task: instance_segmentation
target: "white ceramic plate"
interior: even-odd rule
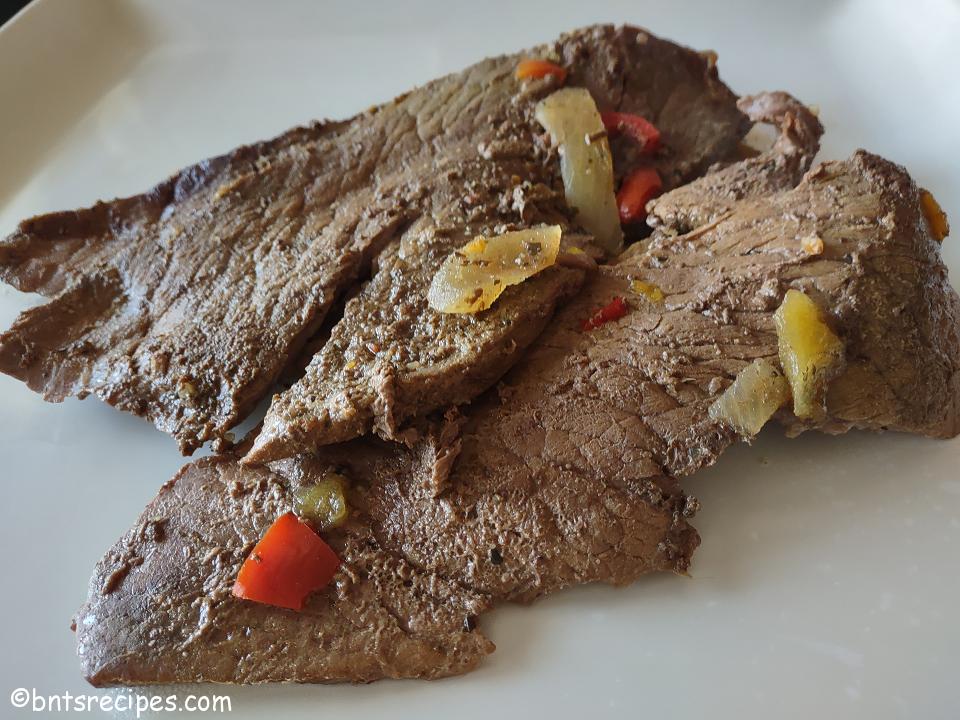
[[[676,5],[650,2],[412,2],[374,3],[40,0],[0,32],[0,233],[8,233],[22,217],[140,191],[184,165],[321,116],[342,117],[484,56],[551,39],[562,30],[597,21],[633,22],[688,45],[718,50],[722,76],[739,93],[783,88],[820,107],[827,130],[822,157],[839,158],[862,146],[905,164],[960,222],[960,83],[960,5],[950,0]],[[439,682],[382,682],[369,686],[228,688],[234,717],[571,717],[598,716],[724,718],[956,718],[960,708],[956,671],[960,662],[960,444],[893,435],[808,436],[788,442],[772,429],[751,447],[735,447],[716,466],[685,483],[704,503],[695,523],[704,538],[689,579],[662,575],[621,590],[593,586],[562,593],[528,608],[503,608],[482,621],[499,648],[478,673]],[[42,694],[90,692],[80,675],[69,626],[95,562],[183,462],[169,437],[94,400],[48,405],[15,380],[0,375],[0,543],[3,553],[0,695],[24,687]],[[0,288],[0,326],[36,301]],[[943,248],[955,279],[960,273],[960,238],[948,238]],[[27,717],[15,709],[0,697],[0,717]]]

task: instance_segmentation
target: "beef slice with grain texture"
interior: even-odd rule
[[[823,133],[823,126],[808,107],[785,92],[764,92],[756,95],[741,97],[737,105],[753,122],[772,125],[779,131],[771,148],[755,156],[716,169],[649,202],[647,223],[653,227],[661,226],[673,233],[684,233],[708,223],[730,210],[737,200],[768,195],[794,187],[809,168],[819,149],[819,140]]]
[[[287,459],[267,468],[249,468],[227,455],[193,462],[165,485],[134,527],[101,560],[90,583],[89,599],[76,618],[78,649],[86,678],[95,685],[195,682],[366,682],[386,677],[431,679],[468,672],[494,648],[476,626],[477,617],[502,600],[527,600],[571,584],[594,581],[622,583],[654,569],[684,571],[699,539],[684,519],[693,509],[673,484],[671,493],[650,485],[637,490],[545,465],[538,473],[507,455],[500,436],[478,446],[464,436],[465,452],[487,455],[489,467],[498,469],[474,484],[449,476],[460,442],[457,431],[424,431],[413,448],[369,438],[324,447],[317,456]],[[296,490],[317,481],[333,470],[349,478],[350,519],[344,525],[323,535],[343,561],[330,587],[310,595],[301,613],[238,599],[230,593],[241,563],[273,520],[291,508]],[[412,560],[405,533],[429,535],[429,544],[416,549],[417,560]]]
[[[300,382],[274,399],[263,428],[245,461],[259,464],[373,431],[387,439],[403,439],[405,426],[417,416],[448,405],[467,402],[498,379],[543,328],[558,303],[578,288],[583,276],[574,269],[550,271],[506,291],[492,308],[474,315],[448,315],[434,311],[425,301],[432,277],[446,256],[477,234],[491,234],[548,223],[567,228],[557,162],[533,116],[536,103],[545,94],[540,86],[526,89],[495,121],[496,133],[478,147],[479,161],[442,166],[436,173],[447,181],[437,188],[420,220],[408,229],[394,251],[382,254],[373,279],[351,303],[325,346],[315,355]],[[732,138],[745,130],[744,117],[730,113],[731,94],[718,80],[708,59],[634,29],[602,27],[564,37],[552,48],[534,53],[553,57],[572,69],[567,84],[588,87],[600,108],[642,113],[657,122],[664,137],[665,151],[646,163],[654,163],[670,187],[703,171],[706,159],[730,156]],[[619,168],[632,164],[625,142],[616,145]],[[507,58],[498,68],[509,80],[517,58]]]
[[[825,416],[818,421],[800,421],[786,408],[778,415],[792,434],[809,428],[838,434],[852,428],[901,431],[946,438],[960,433],[960,306],[920,203],[920,190],[902,167],[861,150],[847,160],[823,163],[806,173],[798,187],[785,189],[735,200],[711,186],[702,206],[722,200],[727,209],[714,216],[704,214],[693,228],[659,224],[648,242],[630,247],[617,261],[593,274],[578,296],[560,311],[517,370],[506,377],[502,387],[524,392],[529,385],[526,374],[544,362],[542,375],[555,377],[556,386],[541,391],[551,398],[543,414],[546,435],[574,436],[578,463],[605,461],[604,445],[610,433],[627,433],[640,456],[652,453],[656,467],[681,475],[711,461],[736,435],[707,414],[709,407],[744,367],[760,357],[779,365],[777,336],[773,316],[788,289],[799,289],[813,298],[845,345],[845,371],[827,386]],[[628,299],[627,316],[584,334],[577,325],[616,296]],[[661,198],[659,207],[668,207],[690,193],[686,186]],[[822,252],[811,255],[802,242],[810,237],[822,240]],[[778,172],[776,164],[760,162],[764,172]],[[776,182],[768,177],[753,186],[768,187]],[[741,180],[735,171],[728,176],[741,189]],[[686,218],[698,218],[696,212],[680,212]]]
[[[493,648],[475,628],[475,616],[502,601],[528,601],[570,585],[598,581],[623,585],[652,570],[686,571],[699,538],[687,521],[698,505],[681,491],[677,480],[714,461],[737,436],[707,410],[741,369],[757,358],[777,359],[772,314],[789,286],[814,296],[846,345],[846,371],[829,387],[825,420],[812,427],[834,433],[852,427],[896,429],[946,438],[958,432],[960,302],[951,288],[919,202],[919,190],[901,167],[862,151],[845,161],[825,163],[807,173],[794,189],[803,164],[760,162],[754,172],[781,174],[748,182],[747,188],[780,187],[769,194],[742,193],[721,214],[684,233],[661,223],[648,243],[636,245],[588,278],[580,295],[561,308],[518,365],[460,415],[454,410],[422,429],[410,447],[369,438],[324,447],[315,455],[284,459],[265,468],[248,468],[229,456],[193,463],[163,489],[136,526],[102,560],[91,583],[89,600],[78,616],[78,645],[86,675],[95,685],[210,680],[229,682],[370,680],[380,677],[437,677],[470,670]],[[350,522],[325,536],[345,561],[331,588],[312,596],[303,615],[237,600],[228,593],[240,564],[269,523],[292,506],[294,492],[334,471],[349,477]],[[613,296],[629,298],[626,316],[584,332],[583,321]],[[823,253],[809,256],[800,242],[814,233],[823,240]],[[705,200],[730,197],[713,183]],[[785,411],[782,418],[795,430],[807,428]]]
[[[744,160],[744,165],[769,176],[744,184],[737,170],[727,174],[741,196],[738,201],[712,184],[709,197],[728,199],[728,211],[682,235],[662,224],[647,243],[637,244],[589,277],[579,295],[560,309],[518,365],[465,412],[456,462],[434,495],[473,509],[450,526],[448,507],[423,505],[422,490],[400,486],[370,512],[384,518],[385,542],[404,549],[415,566],[446,574],[460,572],[459,547],[476,533],[475,521],[509,511],[528,483],[544,495],[557,476],[570,505],[566,511],[549,510],[542,516],[560,530],[564,541],[545,546],[526,515],[518,516],[519,531],[509,532],[493,521],[486,541],[502,559],[519,558],[503,578],[480,562],[467,567],[474,587],[514,599],[531,599],[553,587],[582,581],[584,564],[609,583],[634,580],[650,549],[646,539],[634,552],[628,543],[649,536],[640,529],[651,514],[626,527],[606,517],[580,482],[601,484],[610,495],[604,506],[618,516],[616,494],[645,497],[650,507],[670,506],[677,517],[688,515],[697,503],[682,496],[677,480],[713,463],[738,436],[730,427],[710,417],[709,408],[744,367],[759,358],[779,363],[773,313],[790,287],[812,296],[846,345],[846,369],[828,388],[824,417],[818,423],[801,422],[786,409],[779,415],[790,431],[896,430],[944,438],[960,433],[960,307],[920,204],[920,191],[903,168],[862,150],[846,161],[825,163],[801,176],[816,150],[814,143],[789,146],[789,152],[803,152],[806,160],[774,162],[770,155],[786,152],[781,142],[762,161]],[[583,323],[614,297],[626,298],[628,313],[586,332]],[[803,239],[816,235],[823,241],[823,252],[813,256],[803,249]],[[662,538],[659,550],[686,545],[675,536]],[[782,130],[789,133],[794,120],[782,114]],[[775,188],[754,196],[748,188]],[[489,491],[493,501],[478,500]]]
[[[146,193],[77,210],[30,218],[0,244],[0,277],[23,291],[39,292],[53,299],[48,304],[26,311],[0,339],[0,370],[21,379],[51,402],[92,393],[116,407],[148,418],[189,453],[208,439],[219,440],[253,408],[320,325],[332,305],[358,282],[382,249],[402,237],[431,264],[445,242],[432,195],[446,185],[460,163],[479,173],[477,159],[502,155],[524,167],[539,165],[501,208],[504,196],[484,188],[482,174],[458,180],[466,204],[471,183],[481,203],[497,203],[497,207],[463,207],[462,217],[451,216],[452,205],[438,213],[453,223],[453,234],[538,221],[536,201],[556,206],[556,161],[534,144],[529,109],[553,88],[550,80],[521,84],[512,74],[520,57],[552,55],[571,67],[571,82],[589,86],[603,108],[643,111],[663,128],[666,149],[656,163],[671,185],[692,177],[729,154],[746,129],[731,92],[717,79],[716,70],[699,55],[631,27],[596,26],[575,31],[548,45],[479,63],[346,121],[315,124],[189,167]],[[484,349],[472,359],[489,361],[455,385],[470,356],[449,359],[449,389],[433,378],[443,364],[422,376],[394,358],[404,355],[403,337],[389,335],[403,325],[404,309],[384,327],[383,356],[360,371],[384,390],[374,398],[376,413],[359,399],[360,424],[387,432],[409,414],[434,406],[447,388],[456,398],[470,396],[511,362],[501,348],[528,338],[581,272],[557,270],[536,281],[544,286],[539,306],[517,312],[532,322],[525,335],[490,314],[488,323],[437,323],[437,333],[464,333],[463,346]],[[355,384],[338,359],[349,340],[335,331],[335,343],[321,364],[338,366],[340,387],[324,388],[319,397],[354,403]],[[361,315],[393,293],[387,278],[374,278],[365,298],[350,307]],[[385,272],[395,272],[396,249],[384,258]],[[359,329],[365,318],[347,318],[343,327]],[[521,290],[501,302],[520,302]]]
[[[366,682],[385,677],[438,677],[465,672],[476,666],[494,647],[480,632],[471,632],[473,617],[489,607],[489,598],[413,566],[399,554],[383,547],[369,526],[359,522],[327,538],[343,562],[332,585],[310,597],[301,613],[240,600],[230,594],[240,564],[270,524],[292,506],[291,484],[267,470],[244,468],[227,456],[196,460],[165,485],[135,526],[100,562],[90,585],[90,599],[77,618],[78,650],[87,679],[95,685],[201,682]]]

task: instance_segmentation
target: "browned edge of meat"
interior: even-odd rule
[[[519,57],[563,50],[572,67],[571,82],[590,85],[602,103],[653,112],[672,151],[657,161],[672,182],[691,177],[728,154],[745,129],[733,95],[689,52],[637,29],[597,26],[573,32],[554,44],[481,62],[458,74],[445,77],[345,122],[314,125],[188,168],[145,194],[27,220],[0,244],[0,277],[22,290],[40,292],[53,299],[46,305],[26,311],[0,339],[0,370],[19,378],[52,402],[92,393],[119,408],[147,418],[174,438],[187,454],[207,440],[225,440],[230,427],[246,416],[321,323],[335,299],[349,290],[383,248],[408,234],[403,231],[428,212],[423,203],[446,177],[436,170],[498,150],[497,137],[523,136],[507,125],[525,114],[514,111],[552,90],[548,80],[522,88],[512,75]],[[656,76],[693,78],[691,84],[675,91],[641,77],[631,61],[640,56]],[[476,373],[480,381],[462,391],[467,397],[510,363],[501,362]],[[539,312],[546,317],[561,292],[547,292]],[[504,222],[523,223],[523,210],[508,208]]]

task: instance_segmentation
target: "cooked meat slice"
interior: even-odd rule
[[[90,586],[90,599],[77,621],[78,649],[87,678],[95,685],[194,682],[340,681],[365,682],[385,677],[439,677],[467,672],[493,650],[493,644],[472,627],[474,617],[490,606],[488,597],[409,564],[400,554],[383,547],[368,524],[359,521],[331,540],[344,563],[331,587],[312,596],[300,613],[239,600],[230,594],[240,564],[275,518],[292,507],[289,482],[265,470],[243,468],[226,456],[193,462],[166,484],[129,533],[100,561]],[[365,458],[373,468],[378,465],[372,455]]]
[[[598,581],[625,583],[650,570],[685,571],[699,538],[686,521],[697,505],[680,490],[676,479],[712,462],[738,435],[709,416],[708,407],[744,366],[760,357],[776,363],[777,345],[772,315],[787,287],[801,288],[820,303],[846,345],[847,373],[832,382],[825,421],[804,426],[784,412],[793,429],[890,428],[946,437],[960,432],[960,307],[920,209],[919,192],[902,168],[862,151],[846,161],[821,164],[792,189],[734,202],[727,214],[682,237],[660,231],[590,277],[579,296],[560,310],[518,366],[468,409],[465,420],[452,413],[409,447],[368,438],[322,448],[317,456],[286,459],[266,469],[248,469],[229,457],[195,463],[164,489],[139,522],[102,560],[76,627],[86,674],[96,684],[193,681],[368,680],[381,676],[433,677],[470,669],[491,647],[476,633],[456,629],[501,600],[526,601],[571,584]],[[240,563],[268,523],[291,506],[291,494],[333,469],[351,478],[352,521],[327,537],[347,562],[332,589],[314,596],[303,615],[238,601],[227,593]],[[585,332],[582,322],[615,295],[628,298],[628,314]],[[824,242],[822,255],[807,255],[801,241],[814,233]]]
[[[388,258],[366,292],[358,297],[334,332],[332,340],[316,355],[302,381],[276,399],[246,461],[260,463],[359,435],[373,427],[382,437],[397,438],[400,423],[430,408],[423,398],[433,396],[436,402],[455,404],[464,402],[498,378],[542,329],[552,311],[563,279],[548,275],[512,289],[504,300],[481,316],[443,316],[426,306],[425,294],[433,273],[451,247],[459,247],[465,239],[459,235],[432,258],[426,251],[409,251],[406,258]],[[741,100],[741,105],[753,121],[774,123],[780,127],[780,138],[769,152],[708,175],[667,194],[654,208],[673,207],[665,217],[675,224],[690,222],[695,213],[718,213],[740,198],[795,186],[817,152],[822,127],[806,107],[785,93],[767,93]],[[484,185],[494,194],[509,199],[509,172],[495,174],[495,165],[488,162]],[[454,216],[459,212],[456,189],[450,197],[442,197],[436,204]],[[547,215],[542,201],[530,210],[546,222],[561,222],[556,207]],[[370,348],[397,354],[393,360],[381,361]],[[553,198],[546,186],[535,195],[546,201]],[[568,280],[570,290],[579,287],[579,275]],[[480,333],[476,328],[491,327],[495,332]],[[677,208],[687,214],[677,219]],[[535,163],[526,172],[536,172]]]
[[[183,469],[147,508],[137,524],[102,559],[91,582],[89,600],[77,617],[78,650],[86,677],[95,685],[210,681],[248,683],[272,681],[322,682],[339,681],[365,682],[384,677],[434,678],[470,671],[494,646],[475,627],[475,618],[501,599],[527,599],[570,583],[597,580],[624,582],[652,569],[685,569],[698,537],[682,517],[685,499],[650,491],[640,494],[566,472],[512,476],[505,469],[475,488],[454,481],[449,492],[435,498],[436,481],[453,437],[440,431],[413,449],[368,438],[322,449],[320,458],[283,460],[274,470],[244,467],[228,456],[200,460]],[[347,525],[324,535],[344,562],[330,587],[311,596],[300,613],[237,599],[230,592],[241,563],[272,520],[291,508],[295,489],[321,479],[333,466],[351,480],[349,499],[353,511]],[[395,544],[395,524],[403,511],[413,511],[444,537],[442,571],[426,569],[405,557],[408,548]]]
[[[26,221],[0,245],[0,276],[22,290],[39,292],[54,298],[49,304],[26,311],[0,339],[0,369],[24,380],[51,401],[94,393],[118,407],[150,418],[159,428],[174,435],[187,453],[209,438],[221,437],[268,389],[288,357],[314,329],[339,289],[355,280],[363,266],[405,220],[411,193],[394,177],[393,196],[377,198],[369,183],[374,161],[354,156],[360,147],[379,148],[390,137],[410,131],[411,119],[395,111],[342,123],[295,130],[277,140],[245,148],[185,170],[148,193],[83,210],[53,214]]]
[[[774,313],[789,288],[801,289],[816,300],[845,344],[847,371],[829,385],[827,415],[818,422],[801,422],[785,410],[781,418],[793,432],[810,428],[839,433],[853,427],[875,430],[892,429],[946,438],[960,433],[960,306],[920,207],[919,190],[902,168],[862,150],[846,161],[824,163],[808,173],[797,188],[733,202],[728,212],[683,236],[659,229],[647,244],[631,246],[613,265],[604,266],[588,280],[580,294],[558,313],[524,360],[499,386],[512,404],[527,403],[538,413],[543,443],[564,450],[555,459],[579,470],[600,469],[626,455],[652,476],[685,474],[710,461],[735,438],[733,431],[708,417],[708,408],[746,365],[761,357],[779,365]],[[584,333],[580,324],[616,296],[626,298],[630,311],[621,319]],[[822,254],[808,254],[802,241],[815,236],[823,242]],[[609,437],[630,450],[608,451]]]
[[[524,137],[528,146],[516,152],[534,159],[530,127],[514,128],[511,123],[528,120],[528,107],[553,87],[548,80],[521,86],[512,75],[519,56],[561,53],[584,61],[573,78],[596,87],[610,104],[644,103],[667,128],[670,154],[663,157],[664,171],[679,182],[728,155],[745,130],[732,94],[694,54],[633,28],[586,27],[551,44],[515,55],[487,60],[344,122],[314,125],[188,168],[147,193],[76,211],[55,213],[28,220],[0,244],[0,277],[23,291],[36,291],[53,298],[48,305],[25,312],[0,339],[0,370],[23,380],[51,401],[92,393],[122,409],[146,417],[175,438],[187,454],[208,439],[220,439],[250,411],[321,323],[335,299],[357,282],[378,252],[427,212],[426,200],[448,180],[436,170],[500,151],[496,138]],[[544,292],[544,305],[530,313],[548,315],[558,293]],[[523,211],[508,208],[503,222],[522,222]],[[382,298],[383,279],[371,285],[371,295]],[[476,371],[482,383],[497,364]],[[437,402],[424,386],[423,406]],[[448,374],[457,374],[464,363],[451,362]],[[408,244],[431,243],[413,233]]]
[[[448,180],[432,191],[421,216],[394,245],[378,256],[375,275],[359,294],[346,304],[344,315],[306,369],[305,376],[275,399],[248,458],[253,464],[312,450],[320,445],[347,440],[374,429],[381,437],[395,439],[412,435],[403,429],[409,420],[440,405],[466,403],[492,384],[513,364],[548,321],[558,303],[578,290],[585,276],[582,269],[555,265],[521,284],[507,289],[492,308],[479,314],[442,314],[429,307],[426,297],[432,278],[449,253],[468,242],[472,232],[489,233],[545,224],[560,224],[565,230],[564,246],[583,246],[591,238],[571,233],[563,193],[549,188],[553,181],[543,164],[517,155],[455,163],[453,168],[437,168]],[[524,148],[527,142],[515,142],[513,147]]]
[[[598,581],[618,585],[630,583],[646,572],[661,570],[686,571],[699,538],[687,521],[698,505],[694,499],[685,497],[666,465],[658,465],[648,453],[638,453],[631,427],[619,427],[617,418],[601,418],[591,406],[576,408],[557,403],[544,392],[561,391],[553,377],[543,374],[550,362],[535,351],[535,359],[515,366],[503,390],[493,389],[468,409],[459,441],[450,449],[442,432],[433,432],[415,452],[423,470],[393,472],[363,502],[383,544],[402,550],[411,564],[453,579],[498,600],[527,602],[564,587]],[[333,452],[356,454],[327,445],[317,460],[309,455],[272,464],[279,473],[295,477],[306,468],[319,469]],[[567,413],[565,431],[547,414],[558,409]],[[453,453],[456,461],[435,472],[429,470]],[[603,437],[581,445],[596,430]]]
[[[502,108],[496,131],[479,149],[480,157],[439,168],[435,174],[446,182],[435,184],[421,220],[407,230],[397,249],[380,257],[375,278],[350,305],[324,348],[316,354],[300,382],[274,399],[262,431],[246,461],[259,464],[371,432],[389,439],[401,439],[404,426],[413,418],[440,407],[469,401],[501,376],[543,328],[558,302],[578,288],[583,275],[573,270],[548,272],[506,292],[492,309],[472,316],[447,316],[427,306],[426,296],[432,277],[445,256],[478,233],[488,234],[546,223],[567,226],[555,155],[546,151],[542,131],[532,116],[539,94],[526,93],[523,101]],[[551,50],[573,71],[568,83],[587,86],[601,108],[643,113],[659,124],[667,149],[655,162],[671,186],[702,171],[709,159],[729,157],[733,138],[746,129],[743,116],[731,113],[731,96],[704,57],[636,30],[601,27],[563,37]],[[509,58],[501,70],[508,73],[516,59]]]
[[[711,463],[738,437],[732,428],[709,417],[709,407],[744,367],[760,357],[779,364],[773,314],[789,287],[802,289],[818,301],[846,345],[847,372],[830,384],[826,417],[816,423],[802,423],[784,409],[781,419],[794,431],[809,428],[838,433],[854,427],[876,430],[892,429],[946,438],[960,432],[960,301],[948,283],[937,245],[924,221],[917,188],[902,168],[862,151],[844,162],[825,163],[809,173],[797,188],[735,202],[727,217],[679,238],[658,230],[647,245],[637,244],[588,279],[579,295],[561,309],[523,358],[492,391],[470,407],[456,464],[448,480],[452,505],[478,508],[464,518],[440,505],[430,513],[407,485],[370,509],[388,534],[383,542],[403,549],[416,566],[451,575],[459,568],[458,547],[476,532],[472,519],[513,510],[499,506],[526,486],[543,487],[555,476],[590,480],[632,495],[679,498],[675,480]],[[522,559],[503,576],[477,563],[471,571],[472,586],[494,594],[527,600],[555,584],[582,582],[581,563],[590,563],[609,582],[627,582],[638,573],[620,542],[632,541],[643,519],[627,532],[604,516],[577,483],[564,481],[563,494],[582,505],[552,516],[559,529],[589,528],[591,546],[565,534],[563,543],[543,545],[524,518],[522,531],[510,533],[494,522],[487,543],[507,546],[502,556]],[[627,315],[585,332],[583,322],[616,297],[627,299]],[[815,234],[824,242],[823,254],[811,257],[803,248],[803,239]],[[498,502],[475,501],[491,488]]]
[[[803,104],[784,92],[768,92],[740,98],[737,105],[754,123],[767,123],[778,127],[779,134],[772,148],[756,157],[732,164],[704,176],[652,201],[649,208],[648,223],[654,227],[661,226],[674,232],[684,233],[710,222],[729,210],[736,201],[748,197],[758,197],[794,187],[809,168],[818,150],[823,128],[816,116]]]
[[[52,303],[26,312],[0,340],[0,369],[22,378],[52,401],[93,392],[119,407],[146,416],[175,437],[185,451],[222,434],[265,393],[290,352],[309,335],[340,287],[354,280],[363,265],[404,219],[404,190],[397,187],[397,199],[376,200],[371,189],[359,185],[371,172],[352,158],[354,142],[376,147],[386,136],[400,131],[401,120],[383,117],[293,131],[277,141],[243,149],[186,170],[145,195],[27,221],[0,247],[3,278],[22,289],[54,296]],[[356,191],[337,197],[340,182]]]

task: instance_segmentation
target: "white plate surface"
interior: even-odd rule
[[[903,163],[960,220],[960,81],[960,5],[951,0],[777,4],[621,2],[291,2],[41,0],[0,31],[0,231],[7,234],[22,217],[140,191],[186,164],[321,116],[342,117],[485,56],[551,39],[562,30],[597,21],[633,22],[693,47],[717,49],[723,78],[739,93],[783,88],[820,107],[827,130],[822,158],[839,158],[862,146]],[[893,435],[806,436],[789,442],[770,429],[751,447],[734,447],[715,467],[684,483],[704,504],[695,523],[704,538],[689,579],[662,575],[621,590],[595,586],[564,592],[528,608],[503,608],[482,621],[499,649],[477,673],[441,682],[383,682],[368,686],[229,688],[234,718],[436,717],[953,718],[960,716],[960,559],[960,444]],[[0,636],[0,717],[29,717],[5,696],[20,686],[45,694],[91,692],[80,676],[69,625],[96,561],[182,462],[172,442],[143,422],[92,400],[49,406],[11,377],[0,376],[0,546],[4,551]],[[36,300],[2,287],[0,291],[0,326]],[[943,246],[954,279],[960,276],[960,236]]]

